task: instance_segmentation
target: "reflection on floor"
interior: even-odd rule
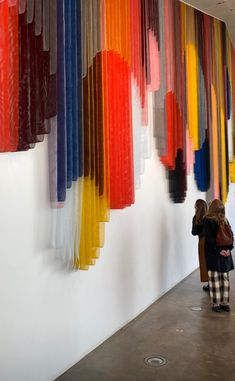
[[[231,312],[225,312],[215,313],[210,310],[208,293],[202,290],[202,286],[199,282],[199,275],[196,271],[150,307],[136,319],[121,330],[57,379],[57,381],[189,381],[207,381],[211,380],[230,381],[235,381],[235,272],[230,272],[231,286]],[[146,365],[145,358],[158,355],[166,359],[167,364],[159,367]],[[156,365],[158,361],[153,361],[152,365]]]

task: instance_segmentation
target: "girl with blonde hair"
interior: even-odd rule
[[[234,266],[231,251],[233,247],[233,235],[228,221],[225,216],[225,207],[221,200],[215,199],[210,203],[208,212],[204,218],[205,249],[206,264],[207,266],[209,282],[210,295],[212,303],[212,310],[219,313],[221,310],[230,311],[229,298],[230,288],[229,275],[229,271],[233,270]],[[218,239],[218,232],[226,225],[227,230],[231,231],[231,239],[230,243],[221,243]]]

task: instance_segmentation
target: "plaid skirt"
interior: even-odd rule
[[[220,272],[209,270],[208,273],[209,281],[210,297],[213,304],[214,305],[228,305],[229,303],[229,294],[230,290],[229,273],[227,272]]]

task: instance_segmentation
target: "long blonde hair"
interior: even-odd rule
[[[225,213],[225,209],[224,205],[222,201],[218,199],[214,199],[210,204],[209,207],[208,212],[206,215],[207,218],[215,220],[217,223],[218,224],[222,224],[226,222]]]

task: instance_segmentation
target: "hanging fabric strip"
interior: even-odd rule
[[[7,2],[9,3],[9,22],[8,26],[9,30],[8,37],[9,35],[9,80],[8,84],[9,98],[9,137],[8,148],[5,150],[13,151],[17,151],[18,141],[19,119],[19,51],[18,28],[18,0],[11,1]]]
[[[58,43],[57,48],[58,55],[57,62],[57,78],[58,84],[60,84],[57,88],[58,94],[57,92],[58,101],[57,108],[58,112],[57,121],[57,188],[57,192],[58,202],[64,202],[66,198],[67,170],[66,149],[66,112],[65,73],[65,8],[65,0],[61,1],[57,0],[57,39]]]
[[[10,72],[9,61],[9,57],[10,51],[8,34],[9,22],[9,13],[8,0],[0,1],[0,23],[1,27],[0,40],[0,151],[3,152],[7,151],[9,147],[10,129],[10,121],[9,110],[10,106],[9,91],[9,76]]]
[[[208,198],[221,198],[225,203],[228,193],[230,180],[235,181],[235,53],[224,23],[178,1],[166,0],[0,0],[0,152],[25,151],[35,147],[49,132],[48,147],[51,203],[52,207],[52,243],[61,255],[62,263],[74,268],[87,270],[90,265],[94,265],[104,243],[104,223],[109,220],[109,210],[123,208],[132,205],[135,200],[135,187],[140,187],[145,158],[150,156],[150,132],[153,124],[157,150],[161,161],[167,171],[170,199],[178,204],[185,201],[187,187],[187,176],[193,166],[197,189],[207,193]]]

